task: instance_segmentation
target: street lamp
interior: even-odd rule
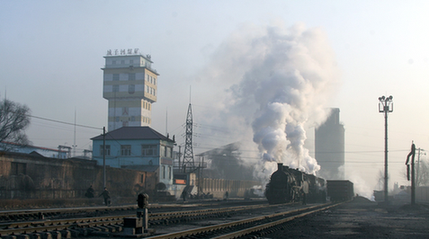
[[[384,113],[385,123],[385,163],[384,167],[385,165],[384,191],[385,203],[388,204],[388,132],[387,127],[388,117],[388,113],[393,112],[393,103],[392,101],[393,97],[391,96],[387,97],[383,96],[378,98],[379,100],[379,111],[380,113]]]

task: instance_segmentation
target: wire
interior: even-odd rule
[[[49,119],[45,118],[32,115],[26,115],[33,118],[35,118],[40,119],[48,121],[53,122],[64,124],[75,126],[87,128],[96,129],[98,130],[102,130],[102,128],[90,126],[83,125],[77,124],[66,122],[61,121],[57,120]]]

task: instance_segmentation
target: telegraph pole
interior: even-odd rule
[[[417,166],[416,179],[416,183],[417,187],[419,186],[420,182],[419,174],[420,162],[420,155],[423,154],[421,155],[425,155],[427,154],[423,152],[426,150],[420,148],[416,149],[418,150],[418,157]]]
[[[388,113],[393,112],[393,103],[392,101],[393,97],[391,96],[387,97],[383,96],[378,98],[379,100],[379,111],[380,113],[384,113],[385,123],[385,153],[384,151],[385,156],[385,160],[384,165],[385,169],[384,186],[384,192],[385,204],[387,205],[389,204],[388,197]]]
[[[409,168],[409,164],[410,158],[411,156],[411,204],[414,205],[415,203],[415,183],[416,179],[415,170],[415,163],[414,165],[415,157],[415,152],[416,150],[414,142],[412,144],[411,151],[407,156],[407,162],[406,160],[407,170],[407,176],[409,181],[410,179]]]
[[[106,166],[105,162],[106,156],[105,157],[106,153],[105,138],[106,135],[105,128],[104,126],[103,129],[103,153],[102,151],[103,155],[103,190],[106,186]]]

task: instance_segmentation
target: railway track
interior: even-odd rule
[[[302,217],[337,206],[342,203],[333,204],[329,204],[317,205],[315,206],[302,208],[285,212],[278,213],[267,216],[261,216],[232,222],[193,229],[172,233],[154,236],[147,238],[156,239],[194,238],[192,239],[201,238],[230,239],[235,238],[257,238],[273,232],[282,228],[284,224],[297,218]]]
[[[120,206],[115,206],[107,207],[103,206],[93,207],[69,208],[34,209],[14,210],[8,210],[0,211],[0,223],[23,221],[35,221],[43,219],[71,218],[84,217],[91,217],[117,213],[123,213],[129,211],[134,211],[138,208],[137,205],[122,205]],[[148,210],[156,212],[169,211],[173,210],[174,211],[181,210],[185,205],[191,207],[212,207],[226,204],[231,205],[237,204],[242,205],[251,205],[265,203],[267,202],[260,200],[250,201],[235,200],[237,201],[228,201],[227,203],[223,201],[203,201],[184,204],[151,204]]]
[[[132,217],[136,214],[128,214],[126,215],[102,216],[96,217],[74,218],[67,218],[48,220],[24,221],[9,222],[5,223],[0,223],[0,235],[2,238],[6,236],[19,236],[28,235],[33,237],[37,234],[51,234],[51,237],[56,238],[67,238],[85,236],[93,232],[113,233],[122,231],[122,225],[124,217]],[[261,205],[238,206],[223,208],[213,208],[193,210],[156,213],[149,213],[149,225],[160,225],[184,222],[215,217],[219,217],[245,211],[253,210],[271,206],[265,204]]]
[[[76,218],[7,223],[0,223],[0,239],[8,238],[79,238],[87,236],[105,236],[109,237],[114,236],[120,236],[122,231],[124,217],[135,217],[135,214],[106,216],[84,218]],[[283,224],[298,217],[304,216],[333,207],[339,204],[328,204],[318,205],[296,209],[296,205],[284,204],[279,207],[288,208],[285,212],[268,213],[267,215],[254,217],[240,220],[235,220],[225,223],[175,232],[152,236],[151,238],[229,238],[252,237],[256,233],[258,236],[271,231],[275,230]],[[149,214],[149,223],[150,227],[164,227],[168,225],[189,223],[195,221],[201,221],[210,220],[214,218],[225,218],[230,217],[236,214],[251,212],[253,210],[258,211],[278,210],[279,205],[265,205],[238,206],[222,208],[213,208],[170,212],[152,213]]]

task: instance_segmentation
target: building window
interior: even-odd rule
[[[116,64],[116,60],[113,60],[112,63],[112,65],[115,65]]]
[[[141,174],[141,178],[140,182],[143,183],[144,181],[144,176],[145,175]]]
[[[165,166],[162,166],[162,178],[165,179]]]
[[[134,94],[135,92],[135,85],[129,85],[128,90],[129,94]]]
[[[119,81],[119,74],[113,74],[113,81]]]
[[[106,154],[104,155],[109,156],[110,156],[110,145],[105,145],[105,151],[104,151]],[[103,150],[103,145],[100,145],[100,156],[103,156]]]
[[[134,73],[129,73],[128,76],[128,80],[130,81],[134,81],[136,78],[136,74]]]
[[[169,178],[171,181],[172,178],[171,167],[168,167],[169,174]]]
[[[121,145],[121,155],[124,156],[130,156],[131,154],[131,145]]]
[[[156,156],[157,154],[157,146],[155,145],[143,145],[141,146],[142,150],[142,156]]]
[[[156,78],[154,78],[154,83],[152,84],[156,85]]]
[[[112,91],[115,92],[119,92],[119,85],[113,85],[112,87]]]
[[[25,176],[26,172],[26,163],[20,163],[12,162],[11,165],[11,175],[15,175],[24,174]]]
[[[160,153],[161,155],[159,156],[164,157],[165,157],[165,146],[162,146],[161,144],[160,149]]]
[[[165,147],[165,157],[172,158],[172,148],[170,147]]]
[[[134,61],[132,60],[130,60],[130,65],[133,65],[134,63]]]

